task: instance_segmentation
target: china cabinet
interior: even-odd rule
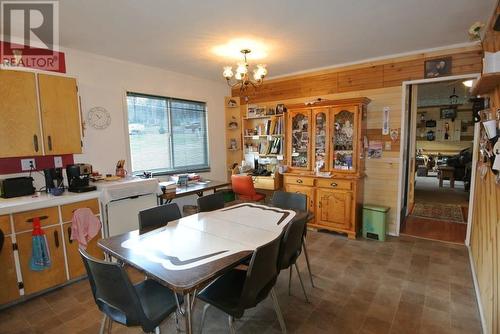
[[[349,238],[355,238],[359,231],[363,198],[364,159],[366,128],[366,109],[370,100],[366,98],[327,101],[321,102],[307,108],[302,105],[291,105],[288,112],[290,169],[284,176],[284,187],[286,191],[305,194],[308,199],[308,209],[314,213],[314,219],[309,222],[309,226],[320,229],[331,230],[347,234]]]

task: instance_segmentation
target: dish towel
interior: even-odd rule
[[[74,211],[72,220],[71,233],[71,240],[77,240],[80,248],[84,250],[87,248],[88,242],[96,236],[99,232],[101,228],[101,223],[99,219],[95,216],[91,209],[87,208],[81,208]]]
[[[33,226],[32,237],[32,255],[30,265],[31,270],[36,271],[41,271],[50,267],[51,266],[50,253],[45,233],[41,228],[40,222],[40,218],[36,217],[32,221]]]

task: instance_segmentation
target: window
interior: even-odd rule
[[[146,171],[151,171],[157,173],[174,173],[192,171],[209,171],[208,146],[207,121],[206,103],[201,102],[146,95],[128,92],[127,97],[128,119],[132,172],[136,173]]]

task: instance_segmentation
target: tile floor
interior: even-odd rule
[[[308,245],[317,288],[313,289],[308,282],[303,255],[299,262],[311,303],[305,303],[296,274],[292,284],[292,297],[287,294],[287,272],[282,272],[277,284],[278,297],[290,333],[481,333],[481,328],[466,247],[409,237],[391,238],[385,243],[363,240],[350,241],[343,237],[326,233],[310,232],[308,236]],[[83,280],[22,304],[0,311],[0,333],[97,333],[102,316],[95,305],[87,281]],[[236,323],[238,333],[281,333],[269,298],[259,306],[247,312],[243,318]],[[228,333],[226,317],[218,310],[210,308],[203,333]],[[141,333],[139,328],[127,328],[115,323],[112,333]],[[194,324],[195,333],[199,333],[202,302],[196,304]],[[170,318],[162,326],[162,333],[175,333],[175,322]]]

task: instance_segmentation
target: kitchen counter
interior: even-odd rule
[[[97,191],[93,191],[84,193],[74,193],[66,191],[60,196],[55,196],[45,193],[37,193],[34,195],[17,197],[6,199],[0,198],[0,215],[32,210],[37,209],[81,201],[94,198],[99,198],[101,192]]]

